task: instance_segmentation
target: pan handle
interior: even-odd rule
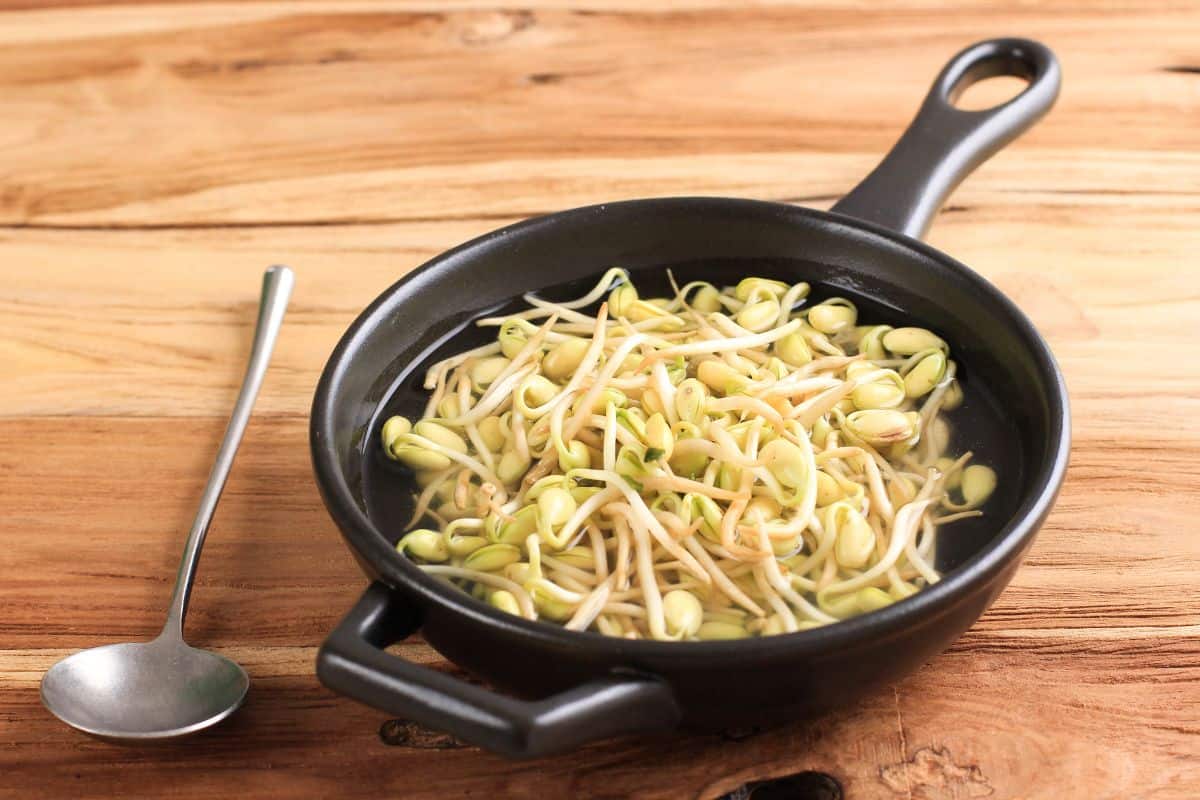
[[[944,200],[970,172],[1034,124],[1049,110],[1057,98],[1061,80],[1059,62],[1050,50],[1039,42],[1014,37],[980,41],[954,56],[938,76],[913,121],[889,153],[868,176],[831,209],[835,212],[872,222],[921,239]],[[958,109],[952,104],[968,86],[988,77],[1010,75],[1027,79],[1029,85],[1017,96],[994,108],[974,111]]]
[[[317,676],[327,687],[379,709],[449,733],[465,741],[513,758],[539,757],[570,750],[586,742],[629,733],[675,729],[681,715],[671,688],[660,679],[636,673],[614,674],[538,701],[525,701],[503,696],[444,673],[409,662],[385,651],[386,647],[411,635],[422,625],[418,610],[387,584],[375,581],[327,639],[317,655]]]

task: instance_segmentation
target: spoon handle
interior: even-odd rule
[[[238,448],[251,415],[252,408],[261,386],[279,332],[294,283],[294,273],[287,266],[272,266],[264,274],[257,322],[251,355],[239,394],[209,477],[182,556],[174,592],[162,635],[182,638],[182,627],[202,546],[221,494],[231,469]]]

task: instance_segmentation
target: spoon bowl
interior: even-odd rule
[[[102,646],[79,652],[57,663],[45,675],[41,689],[42,702],[56,716],[73,727],[94,735],[124,739],[159,739],[183,735],[205,728],[227,717],[242,704],[249,686],[249,677],[238,664],[218,654],[194,648],[173,637],[161,637],[146,643],[125,643]]]

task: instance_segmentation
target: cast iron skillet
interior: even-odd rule
[[[317,673],[326,686],[376,707],[514,758],[546,755],[610,736],[691,726],[751,725],[820,712],[909,672],[949,645],[976,620],[1008,582],[1057,495],[1069,456],[1069,411],[1063,378],[1045,342],[1022,313],[992,285],[960,263],[918,241],[946,196],[971,170],[1042,117],[1056,99],[1061,75],[1054,55],[1041,44],[1020,38],[977,43],[955,56],[939,76],[910,127],[877,168],[828,213],[776,203],[701,197],[642,199],[574,209],[526,221],[486,235],[438,256],[384,292],[350,327],[332,354],[316,390],[311,419],[311,445],[316,477],[326,505],[363,569],[375,581],[320,649]],[[425,574],[393,549],[406,519],[370,502],[365,490],[385,408],[432,348],[460,335],[471,316],[522,293],[591,276],[614,264],[653,277],[669,264],[686,281],[690,264],[711,273],[715,263],[730,282],[751,274],[784,273],[799,258],[805,266],[787,276],[830,290],[852,292],[910,316],[947,338],[967,379],[989,386],[1012,429],[1017,463],[1003,477],[1013,489],[1012,510],[974,537],[941,582],[885,609],[818,629],[787,635],[727,642],[673,643],[616,639],[508,616]],[[402,659],[383,648],[418,631],[443,655],[494,686],[532,700],[516,699]],[[994,75],[1017,75],[1030,83],[1020,96],[987,111],[959,111],[952,102],[967,85]],[[398,476],[392,494],[403,496],[410,490]]]

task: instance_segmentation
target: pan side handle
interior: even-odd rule
[[[527,701],[509,697],[391,654],[384,648],[413,634],[422,623],[414,605],[384,583],[373,583],[324,643],[317,656],[317,676],[329,688],[384,711],[451,734],[463,740],[511,758],[533,758],[568,751],[587,742],[629,733],[671,730],[678,725],[681,715],[672,689],[656,677],[635,673],[615,673],[543,699]]]

